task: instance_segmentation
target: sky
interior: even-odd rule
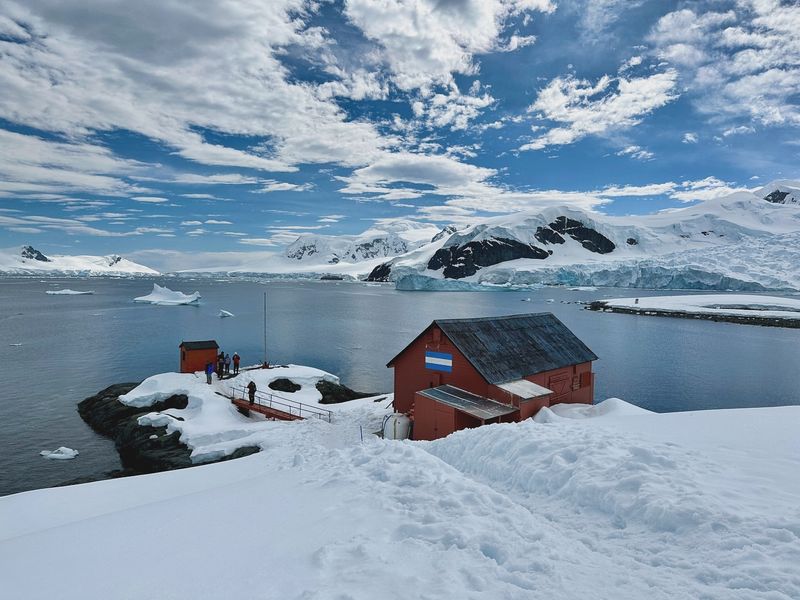
[[[800,176],[800,5],[779,0],[139,0],[135,3],[112,0],[0,0],[0,248],[29,244],[55,254],[193,255],[202,252],[279,252],[301,234],[350,235],[410,220],[439,226],[468,224],[487,216],[565,204],[616,215],[649,213]]]

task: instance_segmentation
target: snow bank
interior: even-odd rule
[[[173,291],[166,287],[157,284],[153,284],[153,291],[148,295],[135,298],[133,302],[146,303],[168,306],[179,305],[188,305],[197,304],[202,296],[197,292],[188,295],[178,291]]]
[[[212,598],[450,598],[674,600],[679,597],[713,600],[792,600],[800,596],[797,566],[800,557],[800,453],[795,436],[800,407],[659,414],[635,411],[620,401],[607,402],[575,419],[577,407],[558,407],[564,418],[550,423],[503,424],[462,431],[435,442],[395,442],[359,437],[358,420],[374,409],[359,400],[330,425],[316,421],[264,422],[263,452],[239,460],[152,475],[22,493],[0,499],[0,573],[7,595],[17,598],[108,598],[153,597]],[[170,543],[184,547],[138,577],[120,556],[151,556],[158,550],[153,531],[168,531]],[[50,548],[70,548],[47,564],[47,577],[41,577],[41,558]]]
[[[78,456],[79,452],[76,450],[62,446],[53,451],[45,450],[41,451],[40,455],[47,459],[56,460],[66,460],[73,459]]]
[[[78,291],[66,288],[68,289],[52,290],[47,290],[45,293],[49,295],[90,295],[94,294],[94,291]]]

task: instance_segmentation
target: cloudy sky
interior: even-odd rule
[[[0,0],[0,248],[29,243],[55,253],[279,250],[300,233],[353,234],[392,219],[464,224],[482,216],[565,203],[614,214],[647,213],[800,174],[800,6],[788,0],[138,0],[134,3],[119,0]]]

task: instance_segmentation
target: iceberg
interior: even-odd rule
[[[198,304],[201,297],[198,291],[188,295],[178,291],[173,291],[166,287],[157,284],[153,284],[153,289],[151,293],[145,296],[138,297],[133,300],[135,302],[166,306],[187,305],[194,305]]]
[[[45,293],[49,295],[91,295],[95,292],[90,290],[84,291],[73,290],[66,288],[67,289],[53,290],[47,290]]]
[[[45,450],[41,451],[40,455],[47,459],[56,460],[65,460],[74,459],[79,453],[78,451],[67,447],[62,446],[53,451]]]

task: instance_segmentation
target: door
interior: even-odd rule
[[[565,372],[560,372],[549,377],[547,387],[554,392],[550,400],[550,404],[556,404],[562,402],[568,401],[571,388],[571,378],[569,373]]]

